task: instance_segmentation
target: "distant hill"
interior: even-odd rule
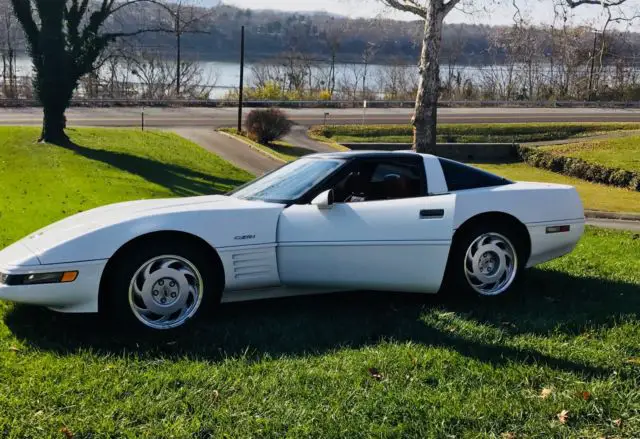
[[[185,34],[182,38],[183,52],[186,58],[203,61],[236,61],[239,55],[241,26],[246,26],[246,56],[249,61],[282,58],[283,53],[294,52],[319,61],[329,61],[334,54],[337,62],[359,62],[366,50],[369,54],[369,63],[400,63],[415,64],[418,58],[423,24],[417,20],[412,22],[381,19],[352,19],[322,12],[314,13],[292,13],[268,10],[246,10],[231,6],[219,4],[219,0],[205,0],[199,4],[218,6],[198,8],[196,15],[203,17],[198,29],[208,33]],[[456,24],[445,26],[442,53],[442,61],[449,64],[474,65],[501,62],[502,53],[500,49],[491,50],[491,43],[505,28],[482,25]],[[170,27],[165,14],[156,6],[143,2],[126,9],[114,19],[111,25],[119,30],[134,30],[144,27]],[[148,33],[129,39],[128,43],[141,48],[160,51],[172,57],[175,50],[175,37],[167,33]],[[638,53],[640,48],[639,34],[632,34],[631,42],[627,42],[624,51],[631,55]],[[540,52],[547,55],[551,50],[543,31],[538,31],[538,38],[543,41]],[[591,44],[591,36],[583,42],[588,48]]]

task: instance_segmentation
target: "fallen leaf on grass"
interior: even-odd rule
[[[369,368],[368,371],[371,376],[375,379],[379,381],[383,379],[384,377],[380,371],[376,368]]]
[[[16,352],[20,351],[20,349],[18,347],[14,346],[10,346],[8,349],[9,351]]]
[[[545,399],[549,397],[553,392],[553,390],[549,388],[543,388],[540,394],[541,399]]]
[[[613,422],[614,425],[619,428],[622,427],[623,422],[622,419],[615,419]]]
[[[213,390],[212,394],[213,394],[214,399],[216,399],[216,401],[219,397],[219,391],[217,390]]]
[[[557,414],[557,417],[558,419],[561,424],[565,424],[568,420],[569,416],[569,411],[567,410],[562,410],[561,412]]]
[[[506,432],[501,434],[501,439],[516,439],[516,437],[515,433],[511,432]]]
[[[580,397],[585,401],[589,401],[591,399],[591,395],[590,392],[586,391],[584,391],[580,393]]]
[[[626,360],[627,363],[636,364],[640,365],[640,358],[638,357],[631,357]]]
[[[68,439],[73,439],[74,436],[72,432],[69,428],[65,426],[60,429],[61,433]]]

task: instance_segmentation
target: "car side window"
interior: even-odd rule
[[[425,195],[424,172],[421,162],[414,160],[360,160],[351,166],[334,187],[334,194],[336,202],[350,203],[419,197]]]

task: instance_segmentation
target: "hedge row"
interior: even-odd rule
[[[444,139],[452,138],[447,142],[464,142],[463,138],[471,136],[487,138],[483,141],[489,142],[498,140],[520,142],[555,140],[568,138],[593,133],[623,130],[635,130],[640,129],[640,124],[636,123],[501,123],[467,124],[439,124],[438,129],[438,135]],[[337,136],[357,137],[412,136],[414,128],[408,125],[383,125],[317,126],[312,128],[312,133],[318,135],[329,138]]]
[[[530,165],[548,170],[565,175],[578,178],[592,182],[605,184],[640,191],[640,172],[608,167],[594,163],[588,162],[582,159],[553,154],[535,147],[518,145],[516,149],[518,156],[525,162]]]

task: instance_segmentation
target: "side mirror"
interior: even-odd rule
[[[334,202],[334,193],[332,189],[320,193],[316,198],[312,200],[311,204],[316,206],[320,209],[330,209]]]

